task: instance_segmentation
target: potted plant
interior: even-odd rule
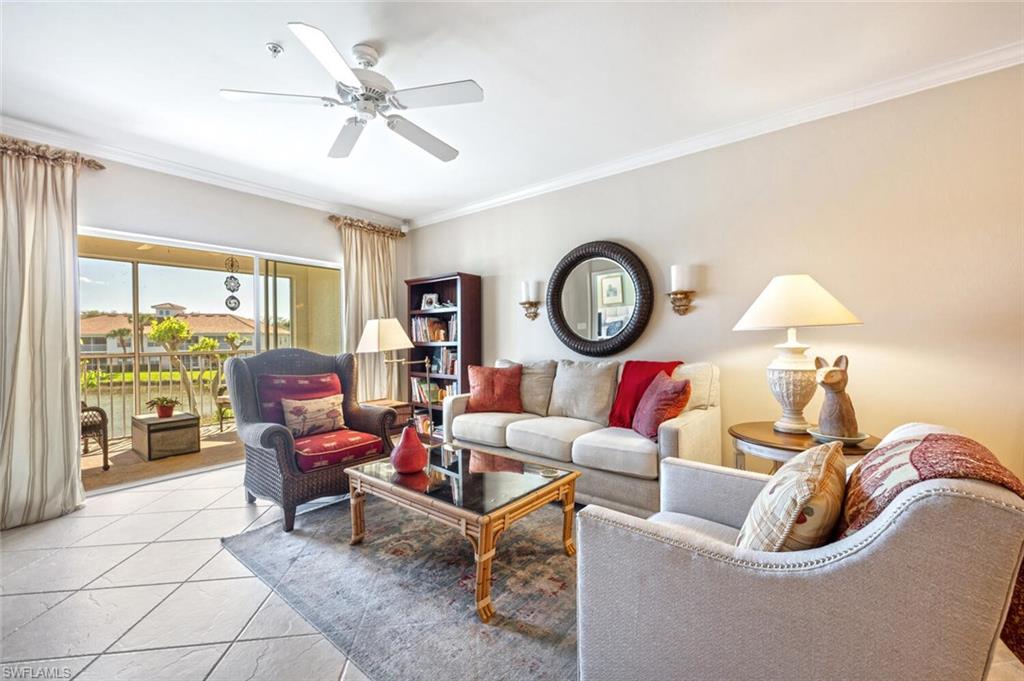
[[[146,403],[146,407],[150,409],[155,408],[158,418],[168,418],[172,416],[175,407],[181,404],[178,400],[169,397],[159,396],[150,400]]]

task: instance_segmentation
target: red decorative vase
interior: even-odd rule
[[[404,474],[397,474],[394,481],[405,487],[422,493],[427,491],[430,485],[430,477],[423,471],[421,470],[414,473]]]
[[[403,474],[413,473],[422,471],[426,467],[428,460],[428,453],[427,449],[420,440],[416,429],[412,426],[406,426],[403,431],[399,443],[393,450],[390,457],[390,461],[396,472]]]
[[[157,405],[156,410],[158,418],[169,418],[173,415],[174,409],[174,405]]]

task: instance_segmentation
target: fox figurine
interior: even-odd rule
[[[846,394],[848,358],[842,354],[831,367],[823,357],[815,358],[816,374],[816,381],[824,390],[824,402],[820,411],[818,429],[823,434],[837,437],[852,438],[858,436],[859,432],[856,416],[850,397]]]

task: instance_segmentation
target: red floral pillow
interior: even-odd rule
[[[342,391],[339,376],[335,373],[308,375],[284,375],[264,374],[257,377],[257,393],[259,401],[262,421],[286,425],[283,406],[282,408],[281,399],[304,400],[321,398],[333,395],[340,395]]]
[[[522,371],[522,364],[505,368],[474,366],[469,367],[470,395],[466,412],[495,412],[518,413],[523,412],[520,390]]]
[[[662,422],[677,417],[685,408],[691,396],[691,385],[689,380],[676,381],[663,372],[656,375],[645,392],[638,405],[632,423],[632,429],[650,440],[657,441],[659,427]]]

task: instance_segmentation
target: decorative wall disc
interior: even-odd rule
[[[239,270],[239,262],[234,256],[230,256],[225,259],[225,270],[230,273],[237,273]]]
[[[233,295],[229,295],[225,300],[225,304],[228,309],[232,311],[236,311],[240,306],[240,299]]]
[[[240,282],[238,278],[233,275],[230,275],[225,279],[224,284],[225,288],[230,292],[233,293],[237,292],[240,288]]]

